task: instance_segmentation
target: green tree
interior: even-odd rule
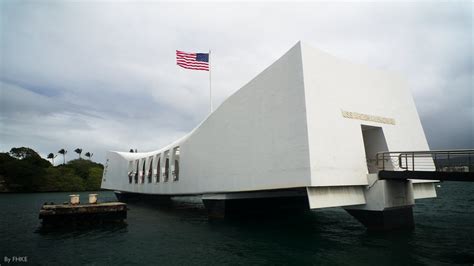
[[[41,158],[33,149],[23,147],[21,148],[12,148],[11,152],[7,153],[0,153],[0,179],[3,182],[0,188],[5,191],[18,192],[45,191],[74,191],[95,190],[99,190],[103,171],[103,165],[89,160],[76,159],[55,167],[48,160]],[[46,157],[54,159],[55,155],[51,153]],[[67,151],[63,149],[59,153],[64,155]]]
[[[0,173],[4,178],[6,185],[10,190],[22,192],[33,191],[37,189],[37,182],[35,182],[35,179],[44,174],[45,169],[52,165],[47,161],[38,156],[22,157],[24,159],[19,159],[12,157],[8,155],[2,154],[0,157]]]
[[[25,147],[21,147],[19,148],[12,148],[9,153],[9,155],[15,159],[25,161],[34,165],[42,167],[48,167],[51,165],[48,161],[44,159],[36,152],[30,148]]]
[[[84,191],[85,189],[84,180],[75,174],[73,169],[65,167],[51,167],[46,170],[46,172],[41,180],[41,184],[38,186],[38,190],[43,192],[50,191]]]
[[[89,158],[90,161],[93,155],[93,153],[88,152],[84,154],[86,155],[85,156]]]
[[[88,176],[85,182],[85,189],[90,191],[95,190],[99,190],[100,188],[103,171],[104,170],[100,167],[91,167],[93,168],[89,168],[89,171]]]
[[[78,148],[74,150],[76,151],[75,152],[79,155],[79,159],[81,159],[81,157],[82,149]]]
[[[58,151],[58,153],[63,155],[63,164],[65,164],[65,155],[67,154],[67,150],[63,149],[62,149]]]
[[[74,159],[75,160],[71,160],[67,163],[66,167],[72,169],[76,175],[84,179],[86,179],[88,176],[88,172],[90,167],[92,166],[90,161],[86,160]]]
[[[15,147],[10,150],[9,154],[13,157],[17,159],[24,159],[30,157],[40,157],[33,149],[25,147],[21,147],[17,148]]]
[[[58,156],[53,154],[54,153],[49,153],[47,157],[47,158],[51,160],[52,165],[54,165],[54,159]]]

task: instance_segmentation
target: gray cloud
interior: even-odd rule
[[[206,116],[208,109],[208,73],[188,71],[176,67],[174,50],[203,51],[212,50],[214,106],[219,104],[281,55],[299,40],[348,60],[399,73],[407,79],[411,87],[430,146],[434,149],[447,148],[473,147],[473,126],[472,59],[472,2],[402,3],[225,3],[91,2],[55,2],[2,1],[0,8],[1,25],[0,102],[0,149],[5,151],[14,146],[27,145],[35,148],[43,154],[65,147],[72,150],[78,146],[93,152],[103,162],[106,150],[127,150],[132,147],[141,150],[153,150],[183,135],[195,126]]]

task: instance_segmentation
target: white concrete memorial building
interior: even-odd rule
[[[120,199],[132,196],[141,196],[158,201],[174,196],[185,195],[200,195],[211,216],[224,216],[252,210],[267,210],[311,209],[341,206],[368,227],[389,228],[413,225],[412,205],[416,199],[436,197],[433,181],[405,181],[377,180],[376,152],[402,150],[429,150],[423,129],[407,83],[396,75],[345,61],[299,42],[288,52],[227,99],[199,125],[184,137],[158,150],[141,153],[119,152],[108,152],[101,188],[117,191]]]

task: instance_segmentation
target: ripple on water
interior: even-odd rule
[[[0,256],[26,255],[33,264],[71,265],[107,265],[208,264],[212,265],[223,264],[258,265],[266,264],[295,265],[323,264],[330,265],[430,265],[471,264],[474,260],[473,250],[474,224],[473,204],[474,200],[474,184],[445,183],[438,190],[439,198],[419,200],[414,209],[416,229],[406,232],[370,233],[341,208],[332,208],[295,215],[275,216],[241,219],[209,220],[199,198],[173,199],[174,207],[170,208],[131,203],[126,226],[108,226],[91,229],[44,231],[35,232],[39,225],[37,214],[43,202],[65,200],[69,193],[20,194],[0,195],[0,206],[3,212],[0,218]],[[112,198],[112,192],[99,192],[101,196]]]

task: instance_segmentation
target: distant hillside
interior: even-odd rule
[[[42,158],[34,150],[24,147],[19,148],[14,148],[8,153],[0,153],[0,192],[41,192],[64,191],[80,191],[99,190],[103,171],[103,165],[84,159],[71,160],[66,164],[57,166],[53,166],[49,161]]]

